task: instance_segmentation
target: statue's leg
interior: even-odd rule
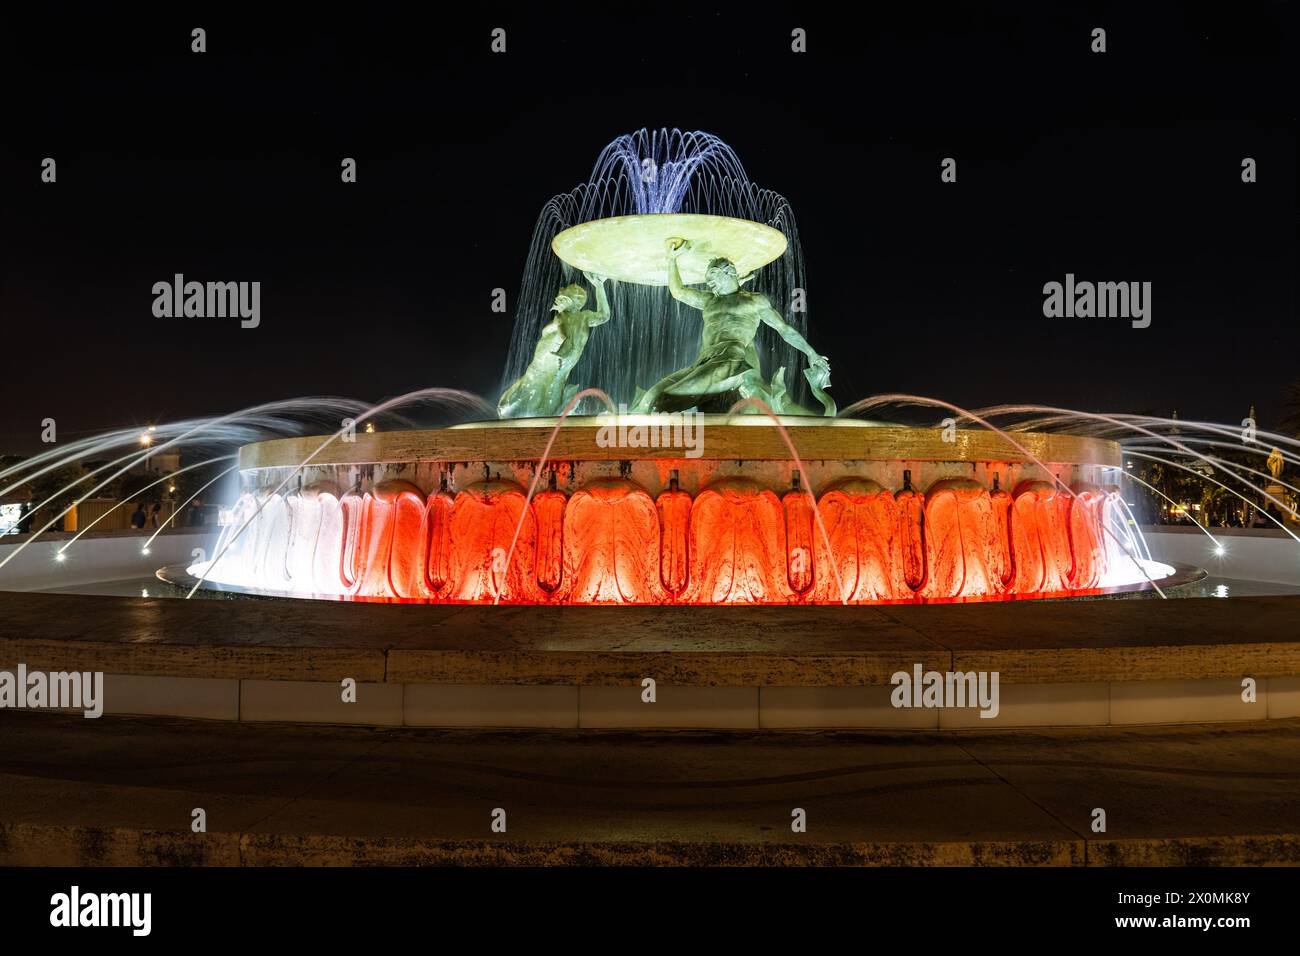
[[[643,414],[650,411],[654,402],[657,401],[661,388],[662,381],[647,390],[638,389],[632,405],[630,411],[636,414]]]
[[[519,389],[519,382],[515,382],[502,394],[497,403],[498,417],[504,419],[516,417],[517,407],[518,404],[516,396]]]
[[[659,395],[663,393],[664,384],[672,379],[672,374],[666,378],[662,378],[648,389],[644,390],[638,389],[637,395],[632,400],[632,406],[631,410],[633,414],[642,415],[654,410],[654,403],[659,401]]]
[[[680,397],[705,396],[734,390],[745,380],[748,370],[745,366],[730,359],[717,359],[701,362],[672,377],[673,381],[662,392]]]
[[[744,362],[729,357],[702,360],[693,365],[667,376],[639,397],[634,410],[639,413],[654,411],[678,411],[696,404],[698,399],[735,390],[748,375],[749,369]]]
[[[498,413],[500,418],[531,417],[559,414],[553,407],[560,397],[551,384],[541,379],[534,367],[530,367],[523,376],[510,386],[498,401]]]
[[[635,397],[631,412],[641,414],[653,411],[661,396],[679,377],[690,371],[689,368],[671,374],[660,380],[648,390],[641,392]]]
[[[743,375],[743,380],[735,391],[743,398],[755,398],[763,402],[776,415],[810,415],[814,414],[791,400],[784,380],[784,367],[777,370],[770,381],[765,381],[758,369],[749,369]],[[758,414],[763,413],[761,409],[751,406],[743,410],[748,413]]]
[[[560,400],[556,414],[562,414],[576,395],[583,389],[578,385],[566,385]]]
[[[784,408],[784,388],[773,388],[763,379],[759,369],[751,368],[742,373],[740,382],[735,389],[736,393],[742,398],[754,398],[760,400],[775,413],[781,413]],[[761,413],[761,409],[750,406],[741,411],[754,414]]]

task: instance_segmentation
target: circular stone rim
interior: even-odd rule
[[[683,447],[625,447],[597,440],[610,425],[601,423],[602,416],[570,416],[552,439],[556,419],[520,419],[462,424],[448,428],[358,433],[352,441],[335,440],[317,453],[329,436],[304,436],[267,440],[242,446],[239,453],[240,471],[298,466],[315,453],[308,465],[356,465],[428,462],[496,462],[540,460],[550,442],[549,461],[683,460]],[[1113,440],[1043,432],[1013,432],[1014,441],[1030,453],[1025,454],[996,432],[980,429],[959,429],[945,442],[941,428],[914,428],[847,419],[784,416],[780,418],[801,460],[985,462],[1026,463],[1031,456],[1048,465],[1088,465],[1112,468],[1122,467],[1121,445]],[[743,416],[704,415],[700,461],[791,461],[790,449],[767,417]]]

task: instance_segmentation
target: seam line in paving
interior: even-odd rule
[[[1087,866],[1087,846],[1088,838],[1072,827],[1042,804],[1035,800],[992,767],[974,754],[959,740],[954,741],[956,748],[966,755],[977,764],[982,767],[1004,784],[1013,792],[1037,808],[1075,838],[1083,842],[1085,856],[1084,865]]]
[[[889,612],[889,605],[880,605],[875,608],[888,620],[898,626],[905,628],[948,656],[948,661],[946,670],[950,671],[954,670],[955,654],[954,649],[940,640],[934,637],[928,632],[908,623],[897,616]]]

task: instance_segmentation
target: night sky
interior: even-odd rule
[[[218,413],[279,398],[322,393],[374,400],[434,384],[498,396],[513,317],[489,310],[494,287],[516,295],[533,225],[545,200],[583,181],[607,141],[645,126],[713,131],[736,149],[752,181],[785,194],[795,211],[807,261],[812,345],[830,357],[840,406],[875,392],[918,392],[969,407],[1022,400],[1099,411],[1152,411],[1238,423],[1253,401],[1265,426],[1275,423],[1297,369],[1294,31],[1281,3],[1192,12],[1001,15],[986,10],[901,21],[869,4],[865,19],[793,5],[777,13],[684,4],[632,5],[554,16],[478,6],[462,20],[371,16],[364,5],[284,21],[179,11],[146,18],[56,9],[42,20],[9,18],[0,41],[5,107],[0,123],[0,313],[5,334],[0,453],[37,450],[41,419],[55,417],[62,439],[102,428]],[[1070,272],[1084,280],[1153,282],[1152,327],[1134,330],[1124,319],[1044,319],[1042,286]],[[179,272],[199,281],[262,281],[261,327],[243,331],[235,319],[154,318],[152,285]],[[342,157],[358,159],[359,183],[340,183]],[[490,30],[507,28],[508,53],[489,53]],[[791,28],[808,30],[809,53],[790,53]],[[940,183],[942,157],[958,159],[958,183]],[[190,53],[192,27],[207,29],[208,53]],[[40,183],[42,157],[57,159],[58,183]],[[1089,52],[1094,26],[1107,28],[1108,53]],[[1258,183],[1241,183],[1241,159],[1258,160]]]

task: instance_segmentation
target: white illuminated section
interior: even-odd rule
[[[1172,566],[1158,561],[1147,559],[1137,559],[1127,556],[1122,556],[1117,559],[1112,558],[1101,581],[1102,587],[1119,587],[1144,584],[1151,581],[1158,582],[1174,574],[1175,570]]]

